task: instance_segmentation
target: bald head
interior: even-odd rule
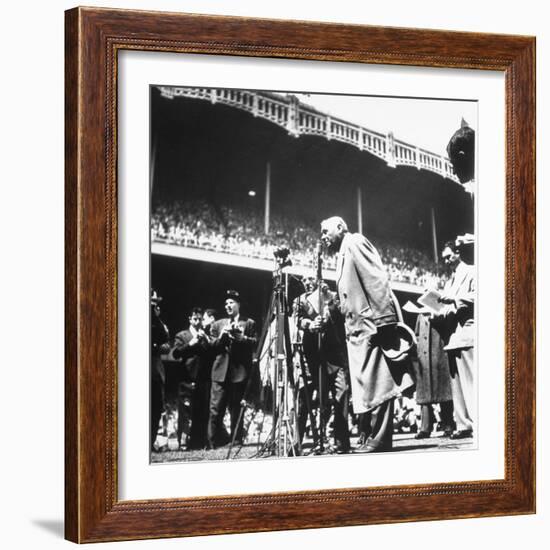
[[[346,222],[340,216],[334,216],[321,221],[321,240],[329,250],[335,252],[339,250],[344,235],[349,231]]]

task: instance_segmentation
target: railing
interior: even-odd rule
[[[198,237],[186,235],[177,235],[177,232],[169,232],[165,235],[160,235],[154,229],[151,234],[151,241],[177,245],[189,248],[194,248],[214,252],[221,252],[238,256],[241,255],[247,257],[256,259],[273,260],[273,252],[275,247],[265,245],[257,246],[246,242],[242,243],[229,244],[212,237]],[[315,261],[312,254],[298,253],[294,254],[292,260],[297,265],[313,269]],[[336,271],[336,257],[326,256],[323,261],[325,268],[332,271]]]
[[[227,255],[232,258],[240,258],[259,261],[273,261],[273,246],[258,246],[248,243],[229,244],[208,236],[198,237],[187,235],[179,235],[174,230],[162,235],[152,228],[151,237],[151,242],[166,245],[173,245],[189,251],[195,251],[209,252]],[[409,285],[407,288],[399,287],[401,290],[416,291],[425,287],[438,286],[442,288],[445,280],[434,274],[425,272],[411,277],[410,271],[398,272],[392,271],[392,267],[388,262],[387,267],[388,278],[392,284]],[[311,254],[298,251],[294,251],[292,255],[292,261],[294,268],[307,273],[315,273],[315,260]],[[325,279],[334,280],[336,273],[336,256],[323,256],[323,268]]]
[[[285,96],[263,91],[251,91],[236,89],[169,87],[162,86],[158,88],[162,96],[169,99],[184,97],[205,100],[238,108],[285,128],[289,134],[297,137],[301,135],[314,135],[341,142],[354,146],[383,160],[391,167],[408,166],[430,171],[459,184],[458,179],[454,173],[450,161],[446,158],[396,139],[391,132],[385,135],[342,120],[320,112],[308,105],[301,103],[295,96],[289,95]]]

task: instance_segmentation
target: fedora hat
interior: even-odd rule
[[[225,294],[226,295],[226,299],[231,299],[235,301],[240,303],[241,301],[240,293],[238,291],[229,289],[231,290],[227,290]]]
[[[474,234],[468,233],[463,234],[465,235],[458,235],[455,240],[455,246],[458,247],[463,247],[469,245],[474,245],[475,243],[475,238]]]
[[[394,362],[399,362],[404,360],[408,357],[411,350],[417,343],[416,337],[413,331],[404,323],[398,322],[390,329],[388,328],[384,338],[380,340],[379,345],[382,352],[387,359]]]
[[[155,289],[151,289],[151,304],[153,304],[155,305],[161,302],[163,299],[162,297],[158,295],[157,291]]]

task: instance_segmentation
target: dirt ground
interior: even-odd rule
[[[264,453],[259,457],[260,446],[252,443],[230,449],[229,445],[212,450],[169,450],[172,445],[168,444],[168,450],[161,452],[152,452],[151,463],[166,463],[200,461],[204,460],[215,461],[230,459],[249,459],[274,458],[274,454]],[[413,434],[394,434],[393,446],[392,450],[387,452],[409,453],[414,452],[432,452],[463,449],[474,449],[474,439],[454,440],[444,437],[440,433],[434,432],[430,438],[419,440],[415,439]],[[313,452],[311,442],[305,441],[302,458],[318,456]],[[353,437],[351,441],[352,453],[358,439]],[[329,448],[324,454],[338,456]]]

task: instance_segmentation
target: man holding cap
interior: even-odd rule
[[[247,382],[252,366],[252,356],[257,340],[255,323],[252,319],[242,316],[240,312],[241,301],[240,294],[234,290],[227,290],[225,304],[226,317],[214,322],[211,327],[211,341],[215,354],[215,358],[212,367],[212,381],[210,397],[210,407],[207,436],[209,448],[214,448],[224,442],[216,441],[216,435],[221,430],[226,408],[229,407],[231,419],[231,435],[238,443],[242,442],[243,419],[239,419],[239,413]]]
[[[365,440],[354,452],[377,452],[391,449],[393,428],[393,399],[414,384],[408,371],[409,363],[408,354],[414,343],[414,333],[400,322],[400,311],[389,285],[388,277],[377,250],[362,234],[350,234],[344,219],[335,216],[323,221],[321,225],[321,239],[329,250],[338,254],[336,279],[341,312],[344,317],[354,414],[364,414],[362,422]]]

